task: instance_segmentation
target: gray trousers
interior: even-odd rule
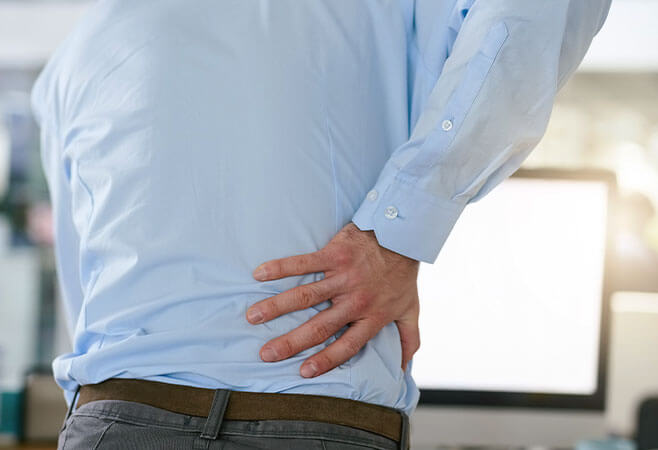
[[[401,447],[394,441],[378,434],[346,426],[308,421],[276,420],[260,420],[249,421],[223,420],[225,406],[214,402],[208,418],[181,414],[139,403],[116,400],[101,400],[87,403],[74,410],[70,410],[59,434],[58,450],[75,450],[115,449],[119,450],[182,449],[253,450],[257,449],[316,450],[363,450],[368,449],[397,450]],[[409,429],[406,417],[404,426]]]

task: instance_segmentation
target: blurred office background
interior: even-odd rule
[[[40,1],[0,1],[0,442],[13,443],[22,436],[34,441],[47,440],[62,421],[62,397],[48,383],[50,364],[55,355],[68,350],[70,345],[59,303],[54,269],[52,223],[47,189],[40,163],[38,129],[31,115],[29,103],[30,88],[45,61],[87,6],[88,2]],[[545,137],[523,166],[527,168],[603,168],[616,174],[619,189],[619,203],[615,217],[613,285],[616,291],[647,293],[640,302],[631,302],[640,312],[658,314],[658,2],[651,0],[614,0],[608,21],[594,42],[584,64],[560,93]],[[658,394],[657,352],[658,342],[646,342],[647,336],[637,335],[632,347],[612,349],[634,361],[643,359],[647,363],[634,368],[648,384],[640,393],[627,394],[625,409],[635,411],[643,398]],[[637,425],[635,416],[606,410],[605,432],[633,438]],[[634,359],[633,352],[647,352]],[[582,435],[582,439],[606,437]],[[615,377],[613,366],[608,375]]]

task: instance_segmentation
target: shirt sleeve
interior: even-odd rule
[[[466,205],[481,198],[518,168],[545,132],[556,93],[580,63],[594,36],[600,29],[607,15],[611,0],[477,0],[459,2],[464,6],[455,9],[463,18],[440,76],[429,92],[409,140],[395,149],[384,166],[374,186],[353,215],[352,221],[361,230],[373,230],[381,246],[419,261],[434,263],[450,232]],[[423,54],[416,64],[423,64]]]

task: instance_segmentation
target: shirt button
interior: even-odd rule
[[[446,131],[446,132],[451,130],[453,126],[453,124],[451,120],[444,120],[441,125],[443,130]]]
[[[374,201],[377,199],[378,195],[378,194],[377,190],[373,189],[369,191],[367,195],[367,199],[370,201]]]
[[[397,217],[398,213],[398,211],[396,207],[392,206],[389,206],[385,208],[385,214],[384,214],[387,219],[393,219]]]

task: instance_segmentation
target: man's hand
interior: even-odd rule
[[[316,252],[267,261],[254,270],[253,275],[256,280],[263,281],[316,272],[325,272],[324,279],[296,287],[254,304],[247,310],[247,320],[253,324],[263,323],[286,313],[307,308],[331,298],[332,305],[295,329],[266,343],[260,351],[261,358],[265,361],[276,361],[288,358],[306,349],[324,342],[346,325],[351,325],[337,340],[305,361],[299,370],[303,377],[315,377],[343,363],[353,356],[386,325],[395,320],[400,335],[402,351],[402,365],[403,371],[420,344],[418,325],[419,303],[417,288],[418,261],[389,250],[379,245],[373,231],[361,231],[352,221],[338,232],[324,248]]]

